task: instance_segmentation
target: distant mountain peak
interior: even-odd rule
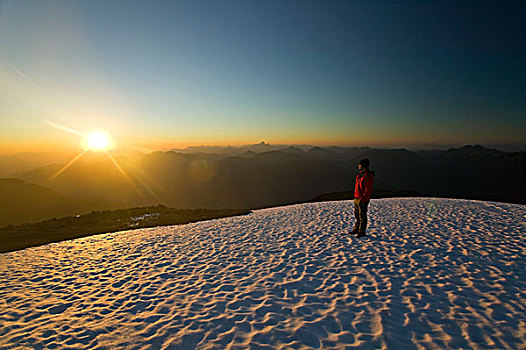
[[[287,153],[301,154],[306,153],[303,150],[297,147],[293,146],[289,146],[289,147],[284,148],[280,150],[279,151]]]
[[[502,153],[502,152],[498,150],[485,147],[481,145],[466,145],[459,148],[451,148],[445,152],[449,154],[462,155],[481,155],[494,154],[498,154]]]
[[[241,149],[244,149],[253,151],[257,153],[259,153],[269,151],[274,149],[275,148],[268,143],[263,142],[265,141],[261,141],[260,143],[249,146],[241,147]]]

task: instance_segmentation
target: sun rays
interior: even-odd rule
[[[66,170],[89,151],[85,150],[77,155],[52,176],[51,176],[49,180],[52,180],[58,176]]]
[[[146,193],[156,201],[160,202],[159,195],[151,188],[154,187],[147,182],[152,180],[147,175],[142,172],[137,164],[127,164],[131,166],[132,171],[126,171],[116,156],[112,155],[111,151],[116,148],[117,143],[107,131],[99,130],[92,130],[88,132],[82,132],[63,125],[48,121],[44,121],[52,127],[83,137],[82,144],[83,150],[74,157],[53,175],[49,178],[49,182],[55,179],[83,157],[90,152],[94,152],[106,155],[121,176],[130,184],[140,197],[146,199]],[[129,156],[126,158],[132,160]]]

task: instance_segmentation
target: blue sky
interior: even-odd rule
[[[44,147],[48,145],[73,146],[78,135],[69,135],[49,125],[59,124],[82,132],[94,128],[106,129],[123,143],[135,143],[153,148],[194,144],[218,144],[259,142],[375,145],[524,143],[526,139],[526,33],[524,2],[444,1],[406,2],[378,1],[58,1],[18,1],[0,2],[0,135],[3,149]]]

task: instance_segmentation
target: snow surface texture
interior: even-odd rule
[[[526,206],[475,201],[439,199],[385,199],[371,201],[369,236],[360,240],[346,234],[352,227],[352,201],[298,205],[259,210],[250,215],[176,226],[126,231],[73,240],[0,255],[0,348],[192,349],[253,348],[467,349],[514,349],[526,347],[526,283],[525,260]]]

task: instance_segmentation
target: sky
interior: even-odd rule
[[[206,144],[284,143],[387,146],[473,144],[526,145],[526,3],[522,1],[233,1],[122,1],[93,0],[55,1],[0,0],[0,152],[81,147],[81,134],[93,129],[106,130],[118,144],[154,149]]]

